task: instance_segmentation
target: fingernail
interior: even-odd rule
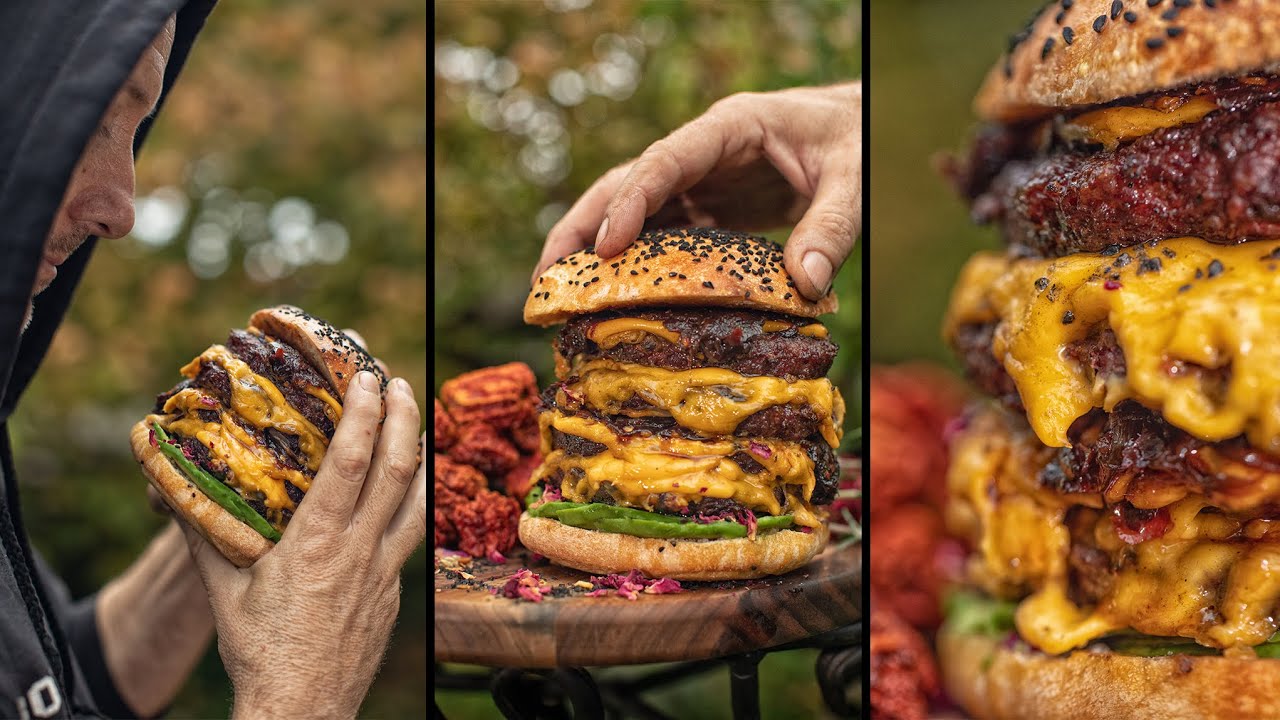
[[[397,377],[390,381],[389,386],[397,392],[406,396],[410,396],[412,393],[410,386],[404,379]]]
[[[818,251],[810,251],[803,256],[801,264],[811,283],[824,295],[829,291],[832,280],[833,267],[828,258]]]
[[[372,392],[378,392],[378,382],[374,375],[370,372],[362,371],[358,375],[357,380],[362,389]]]
[[[602,223],[597,234],[595,241],[597,247],[606,237],[608,229],[609,221],[607,216]]]

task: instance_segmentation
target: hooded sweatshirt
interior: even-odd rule
[[[121,699],[107,671],[94,620],[94,597],[73,603],[65,587],[31,549],[23,526],[7,423],[48,348],[96,244],[92,237],[60,267],[55,281],[36,299],[33,323],[24,334],[21,329],[45,241],[77,161],[105,111],[141,55],[172,14],[177,13],[175,39],[164,77],[162,105],[216,0],[6,0],[0,3],[0,194],[0,386],[0,718],[73,718],[135,715]],[[135,153],[146,136],[151,122],[145,121],[137,134]]]

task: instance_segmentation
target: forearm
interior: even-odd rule
[[[138,560],[102,590],[97,603],[96,621],[107,666],[118,692],[134,711],[145,717],[153,716],[169,705],[206,649],[213,635],[213,621],[205,590],[178,526],[173,521],[153,540]]]

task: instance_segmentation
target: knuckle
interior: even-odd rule
[[[402,483],[407,483],[412,478],[417,467],[414,457],[403,452],[389,452],[382,461],[382,473]]]
[[[370,458],[361,452],[349,450],[341,450],[330,454],[332,470],[341,477],[352,479],[363,477],[367,471],[370,463]]]

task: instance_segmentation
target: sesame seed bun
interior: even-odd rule
[[[938,635],[939,658],[946,690],[972,717],[982,720],[1034,718],[1057,719],[1199,718],[1203,720],[1280,717],[1280,699],[1274,691],[1280,684],[1280,660],[1217,656],[1142,657],[1084,651],[1057,656],[1003,646],[997,636],[953,632],[945,625]]]
[[[310,364],[321,373],[336,391],[335,399],[340,402],[345,396],[351,381],[357,372],[364,370],[373,373],[384,388],[388,380],[385,368],[351,337],[323,321],[294,306],[281,305],[256,311],[249,320],[249,329],[260,329],[264,334],[278,339],[297,349]]]
[[[560,259],[536,280],[524,308],[525,323],[547,326],[566,321],[572,316],[614,309],[650,306],[683,306],[720,307],[768,311],[809,318],[838,311],[836,296],[830,292],[816,304],[800,295],[783,265],[782,247],[763,238],[729,231],[695,228],[647,232],[618,256],[604,260],[588,248]]]
[[[787,573],[808,563],[826,543],[828,535],[826,523],[809,533],[790,530],[780,530],[761,534],[756,539],[740,538],[705,540],[649,538],[585,529],[567,525],[555,519],[534,517],[525,512],[520,518],[519,539],[524,546],[558,564],[591,573],[604,574],[637,570],[652,578],[667,577],[679,580],[713,581],[756,578]]]
[[[1197,1],[1182,8],[1167,0],[1152,6],[1145,0],[1067,0],[1048,4],[1023,31],[1010,38],[1011,51],[989,72],[975,100],[975,111],[984,119],[1003,122],[1040,117],[1064,108],[1105,103],[1130,96],[1263,69],[1274,69],[1280,62],[1280,3],[1258,0]]]

